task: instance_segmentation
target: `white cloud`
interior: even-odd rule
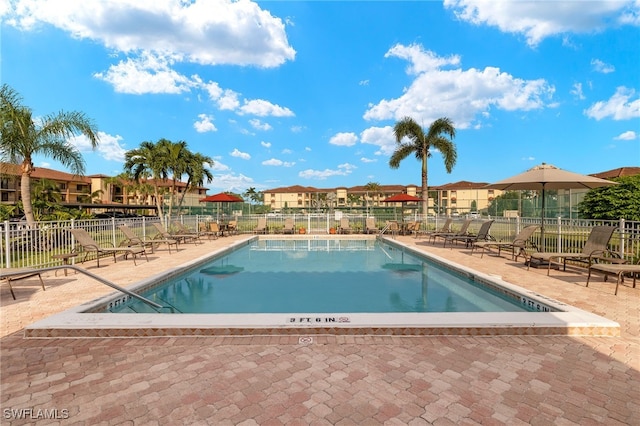
[[[261,122],[259,119],[252,119],[250,120],[249,121],[250,125],[256,129],[259,130],[267,131],[272,129],[272,127],[270,124]]]
[[[357,167],[348,163],[338,165],[338,168],[333,170],[329,169],[321,170],[317,170],[309,169],[299,172],[298,176],[307,179],[324,180],[330,177],[337,176],[346,176],[352,173],[352,170]]]
[[[626,131],[614,138],[616,140],[625,140],[623,141],[635,140],[637,137],[637,135],[635,131]]]
[[[93,0],[17,0],[12,10],[5,18],[7,23],[25,30],[30,30],[40,24],[48,24],[67,32],[76,38],[90,39],[116,51],[132,54],[143,51],[152,52],[164,56],[173,56],[182,61],[208,65],[228,64],[245,66],[276,67],[295,58],[295,50],[289,45],[282,20],[261,9],[258,4],[250,1],[168,0],[123,0],[115,1]]]
[[[199,114],[198,117],[201,120],[194,122],[194,127],[198,133],[203,133],[207,132],[218,131],[212,121],[213,117],[209,115],[203,114]]]
[[[294,152],[290,149],[288,149],[286,148],[281,151],[282,154],[291,154]]]
[[[591,118],[599,120],[610,116],[613,120],[625,120],[640,117],[640,97],[635,95],[635,91],[622,86],[617,88],[616,92],[609,100],[596,102],[591,107],[584,111],[585,115]]]
[[[432,52],[426,51],[420,46],[413,45],[408,47],[394,46],[387,52],[387,56],[398,56],[412,61],[407,72],[416,74],[416,78],[399,98],[381,101],[375,105],[371,105],[364,115],[365,120],[399,120],[406,116],[411,116],[419,122],[428,124],[443,116],[451,118],[457,128],[462,129],[479,126],[475,121],[480,114],[487,113],[493,108],[510,111],[520,110],[525,111],[543,108],[546,102],[556,90],[543,79],[529,80],[519,79],[494,67],[487,67],[482,70],[472,68],[467,70],[459,68],[444,70],[437,67],[457,65],[457,58],[438,58]]]
[[[552,3],[532,1],[495,1],[473,0],[444,0],[444,7],[452,9],[458,19],[478,25],[484,24],[496,27],[506,33],[524,34],[530,46],[537,46],[544,38],[567,33],[590,33],[603,30],[606,26],[614,26],[618,24],[630,24],[637,25],[639,5],[632,0],[622,1],[590,1],[586,3],[579,1],[557,1]]]
[[[250,187],[257,187],[253,179],[242,174],[236,174],[231,173],[227,174],[223,174],[215,175],[213,181],[206,186],[214,191],[214,193],[219,192],[231,191],[232,192],[243,193]]]
[[[283,161],[278,159],[272,158],[273,159],[266,160],[261,163],[262,165],[271,166],[287,167],[291,167],[295,165],[295,162],[285,162]]]
[[[593,68],[596,72],[605,73],[603,74],[611,73],[615,71],[615,67],[613,65],[604,63],[604,62],[598,59],[591,59],[591,64]]]
[[[395,149],[396,142],[392,126],[386,126],[384,127],[371,127],[364,130],[361,134],[361,142],[365,144],[371,144],[379,147],[379,149],[376,153],[376,155],[381,155],[390,156]]]
[[[238,114],[243,115],[247,114],[251,115],[262,116],[291,117],[295,114],[288,108],[273,104],[271,102],[264,100],[245,100],[243,105],[238,109]]]
[[[359,160],[362,161],[364,163],[371,163],[379,161],[376,159],[372,159],[364,157],[363,157]]]
[[[261,145],[266,148],[270,148],[272,144],[269,142],[261,141]]]
[[[582,84],[580,83],[576,83],[573,85],[573,89],[569,92],[577,98],[581,100],[584,100],[585,98],[584,93],[583,95]]]
[[[148,53],[136,58],[129,58],[109,67],[106,73],[95,73],[94,76],[111,84],[116,92],[132,94],[159,93],[177,94],[189,91],[197,82],[178,73],[170,67],[173,63],[172,59],[158,57]]]
[[[338,133],[332,137],[329,141],[330,144],[340,146],[352,146],[356,144],[359,138],[353,133]]]
[[[230,167],[220,161],[221,157],[220,156],[217,156],[213,157],[214,161],[214,165],[209,168],[213,171],[221,172],[230,170]]]
[[[238,93],[233,91],[234,90],[226,89],[222,94],[217,100],[218,107],[222,110],[235,110],[239,107],[240,103],[238,99],[239,95]]]
[[[124,162],[126,150],[121,146],[120,142],[123,138],[118,135],[114,136],[100,131],[97,134],[99,142],[95,150],[104,160],[113,161]],[[69,142],[77,148],[81,152],[90,152],[94,151],[88,138],[83,135],[78,135],[70,138]]]
[[[251,155],[240,151],[236,148],[230,154],[231,156],[239,158],[246,160],[249,160],[251,157]]]
[[[303,131],[304,129],[304,127],[302,126],[292,126],[290,130],[294,133],[299,133]]]

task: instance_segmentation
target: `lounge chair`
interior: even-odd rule
[[[595,258],[602,256],[608,252],[607,247],[610,240],[616,228],[611,226],[595,226],[592,230],[581,252],[574,253],[552,252],[531,253],[528,264],[528,270],[534,258],[539,262],[548,262],[547,275],[549,275],[552,263],[560,264],[560,259],[562,259],[563,268],[566,272],[566,265],[567,261],[571,261],[587,263],[590,268]]]
[[[379,230],[376,224],[376,221],[374,217],[367,217],[365,220],[365,232],[366,234],[379,232]]]
[[[617,295],[619,285],[623,280],[624,275],[631,274],[633,281],[633,288],[636,288],[636,279],[639,274],[640,276],[640,259],[637,264],[617,263],[594,263],[590,265],[586,285],[587,288],[593,271],[599,272],[605,274],[605,281],[607,274],[617,275],[617,280],[614,295]]]
[[[295,224],[293,219],[289,218],[286,218],[284,224],[283,233],[286,234],[294,234],[295,232]]]
[[[526,261],[527,255],[525,250],[528,244],[537,249],[534,243],[530,242],[530,238],[539,226],[537,225],[531,225],[522,229],[515,237],[512,241],[478,241],[473,243],[472,252],[477,248],[481,249],[481,259],[483,256],[486,248],[497,247],[499,257],[502,249],[512,249],[512,254],[511,256],[513,260],[517,261],[518,257],[522,255]]]
[[[436,238],[441,238],[445,240],[446,243],[446,237],[463,236],[468,235],[468,229],[473,219],[466,219],[463,223],[458,231],[454,232],[436,232],[428,234],[429,240],[435,244]]]
[[[186,234],[182,233],[170,233],[163,227],[161,223],[157,222],[154,222],[153,225],[156,229],[158,233],[157,235],[165,239],[172,239],[176,240],[180,243],[184,243],[190,241],[197,245],[199,238],[197,234],[190,233]]]
[[[43,282],[40,271],[30,268],[4,268],[4,267],[0,269],[0,281],[6,280],[10,290],[12,296],[15,301],[16,299],[15,294],[11,284],[13,281],[17,281],[26,279],[37,276],[39,278],[43,291],[45,290],[44,282]]]
[[[176,220],[175,220],[171,223],[173,223],[173,227],[176,229],[178,234],[187,235],[193,235],[197,237],[199,240],[199,238],[202,234],[197,230],[192,229],[188,227],[182,223]]]
[[[393,239],[398,234],[400,230],[400,226],[397,221],[386,221],[384,231],[390,233],[392,236]]]
[[[267,232],[267,223],[266,218],[262,217],[259,217],[257,222],[257,226],[254,228],[253,232],[257,234],[266,234]]]
[[[349,219],[345,217],[344,217],[340,219],[340,224],[338,230],[339,234],[349,234],[352,232],[352,228],[351,228]]]
[[[130,246],[141,246],[147,248],[147,247],[151,248],[151,252],[153,253],[156,246],[163,244],[167,244],[168,250],[171,255],[171,245],[175,245],[177,252],[178,250],[178,241],[174,239],[157,238],[149,239],[143,239],[142,237],[138,237],[133,230],[129,226],[125,224],[121,224],[119,228],[125,236],[125,240],[120,243],[121,245]]]
[[[219,224],[216,222],[210,222],[209,225],[209,232],[214,235],[215,235],[215,238],[222,236],[222,231]]]
[[[78,229],[69,229],[69,231],[74,237],[78,244],[82,247],[85,254],[81,262],[85,261],[89,253],[95,253],[96,255],[97,266],[99,267],[99,260],[101,255],[112,255],[115,263],[116,261],[116,254],[123,252],[125,259],[131,254],[135,266],[136,264],[135,259],[137,255],[144,255],[148,262],[148,259],[145,248],[140,246],[133,246],[129,247],[125,246],[119,247],[101,247],[85,229],[76,228]]]
[[[493,238],[489,235],[489,231],[494,221],[495,220],[487,220],[482,223],[478,233],[474,235],[470,234],[466,235],[457,235],[445,237],[444,246],[446,247],[447,242],[453,243],[459,241],[464,242],[466,247],[468,247],[476,242],[484,241],[488,241]]]
[[[426,230],[416,229],[414,235],[416,238],[421,235],[424,236],[430,236],[431,234],[440,233],[451,233],[451,225],[453,221],[452,218],[447,218],[444,223],[439,229],[430,231]]]

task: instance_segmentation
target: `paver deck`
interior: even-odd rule
[[[625,283],[614,297],[615,280],[604,281],[598,276],[587,289],[585,270],[553,271],[548,278],[545,270],[530,270],[506,257],[470,255],[470,250],[419,244],[415,246],[484,272],[499,275],[505,280],[621,323],[621,337],[508,337],[288,336],[151,338],[23,339],[23,327],[52,314],[112,292],[109,288],[81,275],[44,274],[46,289],[44,293],[37,282],[25,281],[14,284],[17,300],[12,299],[6,284],[0,290],[0,371],[2,424],[317,424],[392,424],[609,424],[640,424],[640,290]],[[178,254],[160,250],[136,266],[129,260],[118,260],[117,267],[108,260],[98,269],[89,261],[87,269],[124,286],[225,245],[240,235],[182,247]],[[411,244],[426,240],[397,237]]]

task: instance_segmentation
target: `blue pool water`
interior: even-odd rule
[[[298,240],[268,240],[260,239],[143,293],[145,297],[183,313],[379,313],[406,312],[521,312],[529,310],[517,301],[483,286],[464,276],[378,240],[324,240],[320,239]],[[111,312],[154,312],[152,308],[134,299],[110,309]]]

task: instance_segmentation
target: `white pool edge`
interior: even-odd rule
[[[276,335],[308,334],[383,335],[565,335],[617,336],[621,333],[618,323],[507,282],[498,277],[480,272],[432,254],[423,252],[412,246],[387,238],[388,242],[457,270],[480,281],[496,285],[557,310],[553,312],[446,313],[342,313],[320,314],[297,313],[275,314],[165,314],[87,313],[123,294],[113,293],[51,316],[25,327],[25,337],[38,338],[195,336]],[[176,275],[210,258],[249,243],[259,237],[251,237],[231,244],[172,269],[140,281],[128,287],[132,292],[169,275]]]

